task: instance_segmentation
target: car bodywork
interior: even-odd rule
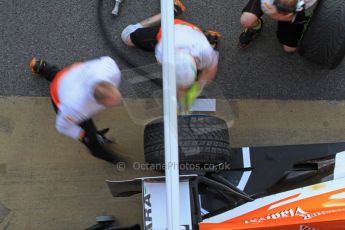
[[[200,229],[208,230],[209,229],[343,229],[345,225],[345,189],[344,187],[345,179],[342,178],[289,191],[254,200],[253,202],[249,202],[238,207],[223,213],[203,220],[199,225]]]
[[[323,144],[249,148],[233,149],[233,162],[230,170],[184,175],[180,176],[180,229],[201,229],[205,230],[212,229],[342,229],[345,223],[345,143],[336,143],[334,144]],[[166,189],[164,177],[145,177],[124,181],[107,181],[110,191],[114,197],[128,196],[142,192],[144,229],[166,229]]]

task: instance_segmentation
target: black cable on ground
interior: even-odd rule
[[[112,41],[111,37],[106,29],[104,22],[102,19],[103,17],[103,13],[102,8],[103,4],[103,0],[98,0],[97,13],[97,18],[101,34],[106,44],[113,54],[121,60],[127,67],[132,69],[137,73],[142,76],[148,79],[153,83],[160,87],[162,87],[162,80],[158,79],[153,79],[149,77],[150,74],[142,69],[140,69],[138,65],[132,61],[127,58],[114,44],[114,41]]]

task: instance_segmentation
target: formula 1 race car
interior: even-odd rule
[[[345,143],[337,143],[335,144],[325,144],[250,148],[232,149],[232,161],[230,170],[207,172],[200,174],[180,175],[180,229],[297,229],[345,229]],[[114,197],[122,197],[142,193],[143,215],[144,229],[167,229],[166,204],[166,190],[164,177],[145,177],[132,180],[122,181],[107,181],[110,191]]]

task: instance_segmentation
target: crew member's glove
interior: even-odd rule
[[[110,129],[108,128],[103,129],[96,132],[98,133],[96,134],[98,141],[102,144],[109,144],[113,143],[112,141],[105,137],[105,135]]]
[[[174,16],[176,17],[180,15],[184,12],[186,11],[186,7],[178,0],[177,1],[175,0],[174,3]]]
[[[215,50],[218,50],[218,46],[221,35],[220,32],[209,30],[205,31],[204,33],[207,39],[212,46]]]
[[[96,137],[99,143],[105,145],[103,144],[108,144],[113,143],[112,141],[105,137],[105,135],[110,129],[108,128],[103,129],[98,131],[97,130]],[[80,141],[85,144],[89,144],[90,141],[88,136],[84,130],[81,130],[79,138]]]
[[[81,131],[80,131],[78,140],[82,142],[83,143],[87,143],[88,141],[88,137],[87,139],[85,130],[81,129]]]
[[[201,91],[200,83],[196,81],[191,85],[185,94],[184,98],[182,100],[182,105],[185,110],[189,111],[193,104],[196,98],[200,95]]]

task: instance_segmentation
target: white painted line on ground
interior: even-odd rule
[[[243,161],[243,167],[245,168],[249,168],[251,167],[250,156],[250,151],[249,147],[244,147],[243,149],[242,147]],[[251,174],[251,171],[245,171],[242,175],[242,176],[239,183],[237,187],[243,191],[248,181]]]

